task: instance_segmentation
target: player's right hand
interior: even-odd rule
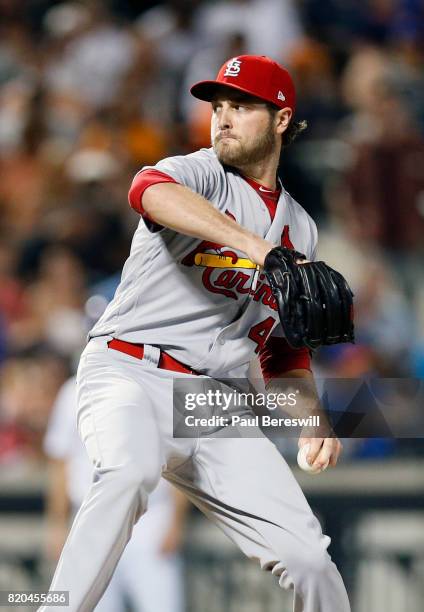
[[[319,438],[311,437],[313,438],[301,437],[299,438],[298,447],[301,448],[306,444],[311,444],[307,458],[308,463],[316,469],[321,469],[328,465],[335,467],[343,448],[341,442],[337,437]]]
[[[263,267],[265,258],[268,253],[275,245],[268,241],[263,239],[258,236],[253,235],[247,246],[246,254],[248,255],[249,259],[258,265]]]

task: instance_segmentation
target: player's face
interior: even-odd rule
[[[274,117],[267,105],[256,98],[252,98],[227,89],[217,94],[212,101],[211,142],[218,159],[223,163],[237,167],[259,163],[272,154],[281,141],[281,137],[276,133]]]

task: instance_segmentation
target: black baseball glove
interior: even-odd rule
[[[322,261],[297,264],[297,260],[306,260],[305,255],[284,247],[275,247],[267,254],[264,264],[264,271],[278,305],[279,317],[288,343],[294,348],[307,347],[314,349],[321,345],[327,345],[344,342],[354,342],[353,307],[353,294],[345,278],[338,272],[328,266]]]

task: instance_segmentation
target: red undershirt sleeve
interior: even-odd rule
[[[267,341],[259,353],[259,358],[264,379],[266,383],[273,378],[283,378],[285,373],[294,369],[306,369],[311,371],[311,358],[309,349],[305,347],[299,349],[295,349],[290,346],[284,337],[271,336]]]
[[[153,169],[147,169],[138,173],[134,178],[128,194],[128,198],[130,206],[144,218],[154,223],[154,222],[145,211],[142,204],[142,197],[146,189],[150,186],[156,184],[169,182],[172,183],[177,183],[177,181],[167,174],[163,172]]]

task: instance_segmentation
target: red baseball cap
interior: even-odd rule
[[[266,56],[242,55],[233,58],[223,64],[218,73],[216,80],[201,81],[193,85],[190,90],[193,96],[204,101],[211,101],[219,86],[224,85],[257,97],[272,103],[281,108],[290,107],[294,113],[296,101],[295,89],[293,81],[288,71],[273,60]]]

